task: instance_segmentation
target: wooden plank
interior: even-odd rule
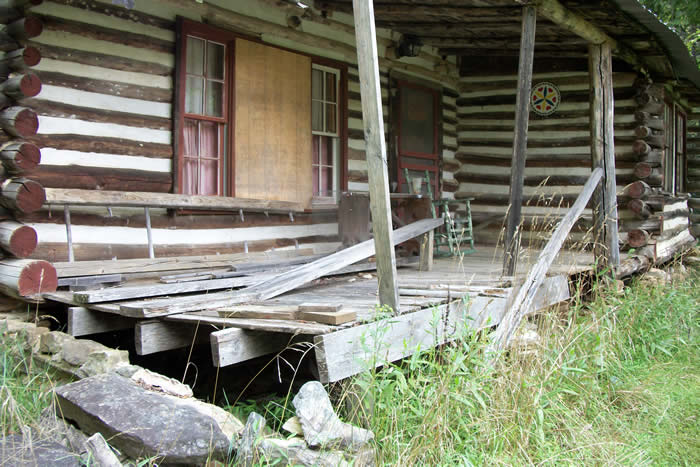
[[[129,191],[109,191],[53,188],[46,188],[46,204],[60,204],[91,206],[115,206],[202,210],[227,210],[236,211],[241,210],[255,212],[273,212],[286,213],[291,211],[298,212],[304,210],[304,206],[297,202],[259,199],[240,198],[198,195],[182,195],[178,194]]]
[[[90,310],[83,307],[68,307],[67,313],[68,333],[74,337],[133,328],[135,325],[135,320],[117,315],[96,311]]]
[[[522,7],[522,26],[518,75],[518,84],[516,100],[515,129],[513,141],[508,214],[506,230],[503,274],[510,276],[516,272],[520,242],[519,226],[520,228],[525,174],[525,164],[527,153],[528,126],[534,55],[535,34],[537,10],[535,6],[527,6]]]
[[[594,238],[596,242],[595,255],[613,268],[617,267],[620,263],[615,165],[614,128],[614,107],[611,54],[610,43],[589,46],[589,71],[591,86],[591,98],[590,102],[591,120],[591,149],[593,168],[601,167],[604,171],[604,180],[597,189],[594,195]]]
[[[289,250],[227,254],[223,255],[210,255],[167,257],[151,259],[147,258],[117,260],[107,261],[95,261],[61,262],[53,263],[59,277],[85,276],[89,275],[138,273],[222,267],[229,267],[236,263],[247,262],[257,259],[272,259],[291,258],[313,254],[313,250],[309,249]]]
[[[279,352],[290,344],[292,335],[287,334],[253,331],[236,328],[229,328],[210,333],[210,340],[213,363],[215,367],[223,367],[246,361],[258,357]]]
[[[343,310],[343,304],[339,303],[333,305],[317,303],[303,303],[298,306],[298,319],[333,325],[338,325],[354,321],[357,317],[357,313],[351,310]]]
[[[313,280],[374,255],[376,250],[376,230],[375,233],[375,240],[369,240],[345,249],[313,262],[288,271],[272,279],[243,290],[248,294],[258,294],[261,300],[268,299],[294,289]],[[443,219],[424,219],[393,231],[393,239],[390,238],[393,253],[393,246],[430,231],[442,224]],[[380,293],[380,303],[384,303],[381,298],[382,276],[381,266],[378,255],[378,270]],[[395,260],[392,258],[392,268],[395,272]],[[396,300],[398,304],[398,288],[395,289]]]
[[[233,327],[243,329],[293,334],[302,334],[315,335],[328,333],[333,331],[334,327],[322,324],[296,321],[290,321],[266,319],[223,318],[202,312],[193,312],[166,316],[165,320],[171,322],[195,324],[195,323],[208,324],[216,326]]]
[[[474,296],[467,303],[459,300],[435,308],[425,309],[314,337],[320,380],[325,383],[337,381],[359,373],[411,355],[420,350],[424,350],[460,337],[461,333],[496,325],[501,321],[506,309],[507,299],[503,297]],[[536,309],[544,308],[569,298],[568,276],[557,276],[545,279],[543,288],[536,295],[533,305]]]
[[[121,282],[123,278],[121,274],[108,274],[104,275],[87,276],[71,277],[58,278],[58,287],[66,286],[75,287],[98,286],[103,284],[116,283]]]
[[[575,203],[560,222],[540,254],[536,263],[530,270],[520,289],[515,289],[511,292],[507,314],[491,337],[491,342],[487,350],[487,358],[496,358],[498,352],[506,348],[522,320],[528,314],[533,311],[533,304],[541,286],[545,280],[546,274],[565,241],[571,228],[582,213],[594,190],[603,177],[603,168],[595,168]]]
[[[420,249],[419,270],[428,272],[432,271],[433,267],[434,255],[434,231],[432,230],[423,236],[420,245]]]
[[[163,351],[189,347],[196,344],[208,343],[209,326],[195,326],[188,324],[171,323],[155,320],[137,321],[135,328],[135,339],[136,353],[139,355],[148,355],[154,353]]]
[[[353,13],[361,94],[361,99],[366,148],[366,154],[374,239],[378,268],[379,296],[381,304],[399,312],[399,300],[396,274],[395,254],[392,239],[391,208],[389,194],[388,166],[386,148],[381,91],[381,82],[379,74],[377,45],[373,6],[371,0],[353,0]]]
[[[166,284],[153,284],[138,286],[115,287],[97,290],[91,290],[78,292],[74,292],[73,297],[75,302],[80,303],[94,303],[123,300],[138,298],[181,294],[186,293],[217,290],[228,289],[252,285],[260,282],[264,278],[256,276],[246,276],[242,277],[208,280],[204,280]]]

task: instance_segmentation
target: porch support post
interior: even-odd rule
[[[591,98],[590,103],[590,130],[592,163],[593,169],[600,167],[604,170],[603,180],[594,193],[593,200],[593,231],[595,243],[594,251],[596,259],[611,268],[619,266],[620,262],[616,186],[614,140],[614,107],[611,44],[607,42],[600,44],[589,44],[589,69]]]
[[[511,169],[509,207],[506,229],[503,275],[508,276],[514,275],[517,266],[520,237],[521,210],[522,206],[527,144],[530,92],[532,84],[532,74],[534,54],[536,19],[537,11],[535,7],[527,5],[523,7],[522,26],[519,63],[514,136]]]
[[[374,12],[372,0],[353,0],[353,8],[364,128],[368,171],[370,206],[376,255],[380,304],[391,307],[395,312],[399,312],[399,302],[395,254],[392,241],[392,228],[387,156],[383,119]]]

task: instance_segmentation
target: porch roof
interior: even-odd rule
[[[374,0],[374,10],[377,27],[389,28],[403,34],[417,36],[424,44],[436,47],[445,55],[454,55],[468,58],[461,63],[467,65],[476,61],[485,67],[494,66],[516,70],[520,39],[522,3],[561,5],[567,13],[596,27],[638,58],[643,66],[649,69],[652,74],[662,78],[688,80],[700,89],[700,72],[678,36],[635,0],[568,0],[536,2],[509,0]],[[535,50],[539,56],[553,59],[552,62],[587,57],[587,41],[545,17],[548,15],[538,15]],[[352,0],[316,0],[315,7],[323,10],[352,13]]]

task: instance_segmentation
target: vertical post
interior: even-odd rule
[[[75,262],[74,254],[72,236],[72,228],[71,221],[70,208],[68,205],[64,205],[64,219],[66,231],[67,238],[68,260],[70,262]]]
[[[536,8],[532,6],[523,6],[518,76],[518,84],[515,114],[515,123],[511,169],[509,207],[505,238],[503,275],[508,276],[514,275],[517,265],[520,242],[520,228],[527,147],[530,91],[532,84],[536,21]]]
[[[368,172],[371,211],[378,275],[380,304],[391,307],[395,312],[399,312],[399,302],[396,275],[396,262],[392,239],[392,229],[387,158],[383,119],[375,24],[372,0],[353,0],[353,8],[359,72]]]
[[[150,211],[148,207],[144,207],[145,220],[146,224],[147,234],[148,249],[149,253],[149,258],[155,258],[151,224]]]
[[[616,185],[614,143],[614,107],[611,46],[608,42],[601,44],[590,44],[589,49],[589,71],[591,94],[590,104],[591,150],[593,169],[600,167],[604,169],[604,179],[594,193],[593,204],[594,235],[596,239],[594,252],[596,259],[603,259],[605,264],[611,268],[620,265],[620,258],[618,238]]]

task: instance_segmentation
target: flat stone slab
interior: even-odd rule
[[[69,451],[63,446],[55,442],[47,441],[38,441],[24,442],[22,435],[9,435],[0,439],[0,464],[4,467],[77,467],[81,465],[80,456]]]
[[[113,373],[106,373],[56,388],[57,404],[57,413],[77,424],[82,431],[90,435],[99,431],[110,444],[132,459],[158,457],[158,463],[204,465],[208,459],[227,460],[230,443],[215,420],[194,408],[184,400],[149,391],[135,384],[127,378]]]

